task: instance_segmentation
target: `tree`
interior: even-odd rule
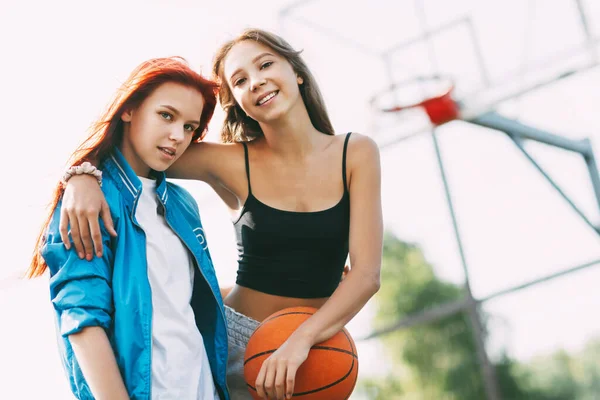
[[[577,400],[595,400],[599,398],[600,390],[600,339],[597,338],[589,341],[579,353],[570,354],[563,350],[557,351],[549,355],[537,357],[527,364],[522,366],[522,369],[527,371],[528,375],[527,383],[530,387],[542,392],[549,397],[553,395],[560,399],[565,398]]]
[[[441,320],[388,334],[381,339],[388,349],[393,362],[393,370],[388,378],[377,380],[366,380],[360,388],[372,399],[428,400],[433,399],[456,400],[480,400],[486,398],[470,321],[466,313],[460,312]],[[438,279],[418,246],[401,241],[387,232],[384,239],[382,271],[382,286],[376,298],[377,310],[375,321],[377,327],[388,326],[411,314],[464,298],[465,290],[461,286]],[[495,366],[498,383],[503,397],[512,400],[573,400],[573,397],[547,396],[534,385],[527,386],[523,384],[530,375],[518,369],[515,362],[505,356]]]

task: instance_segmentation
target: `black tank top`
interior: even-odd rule
[[[263,203],[253,196],[250,183],[248,148],[244,142],[246,170],[249,194],[240,216],[234,223],[239,257],[236,284],[265,293],[294,298],[317,298],[330,296],[336,289],[341,279],[349,249],[349,234],[350,202],[346,176],[346,153],[350,133],[348,133],[344,143],[342,161],[342,177],[344,192],[340,201],[334,206],[326,210],[313,212],[295,212],[276,209]]]

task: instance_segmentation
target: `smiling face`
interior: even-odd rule
[[[122,153],[137,175],[147,177],[151,169],[157,171],[164,171],[172,165],[190,145],[194,132],[198,127],[204,104],[203,96],[198,90],[178,83],[168,82],[156,88],[138,107],[124,112],[121,116],[124,126],[123,138],[121,146]]]
[[[223,68],[224,76],[236,102],[249,117],[261,123],[268,123],[276,120],[288,114],[293,108],[303,104],[298,85],[302,83],[302,79],[297,75],[288,61],[267,46],[255,41],[245,40],[234,45],[229,51],[224,61]]]

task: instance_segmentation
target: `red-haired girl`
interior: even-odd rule
[[[183,59],[162,58],[145,61],[129,76],[104,114],[93,127],[91,134],[72,156],[71,163],[79,166],[68,169],[65,178],[82,173],[94,176],[100,183],[114,227],[100,226],[103,256],[86,260],[79,257],[74,247],[63,243],[59,230],[63,191],[60,184],[56,189],[50,214],[39,237],[28,275],[34,278],[49,268],[51,298],[56,314],[60,353],[73,393],[79,399],[229,399],[226,383],[227,339],[223,304],[196,203],[184,189],[166,181],[164,171],[181,157],[191,143],[202,140],[215,107],[217,84],[194,72]],[[79,221],[71,219],[71,232],[77,232]],[[99,169],[92,166],[87,160],[94,160]]]

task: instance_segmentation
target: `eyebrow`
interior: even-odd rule
[[[268,52],[263,52],[265,53],[262,53],[252,59],[252,63],[256,63],[256,61],[266,56],[274,56],[273,54]],[[233,72],[235,73],[232,73],[229,79],[231,80],[233,77],[241,71],[241,68],[238,68],[238,69]]]
[[[160,107],[162,107],[166,108],[170,110],[175,114],[179,116],[181,116],[181,113],[174,107],[170,105],[160,105]],[[201,125],[200,124],[199,120],[190,120],[185,122],[191,123],[195,123],[199,125]]]

